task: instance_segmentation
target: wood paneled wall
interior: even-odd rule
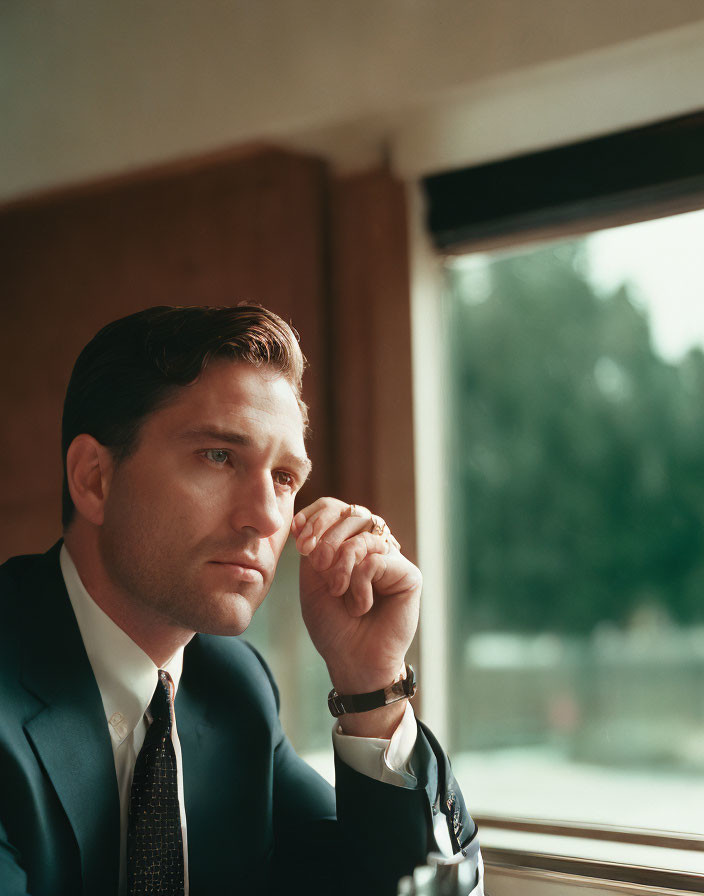
[[[405,207],[402,186],[383,171],[336,181],[322,160],[261,147],[228,159],[204,161],[37,198],[0,209],[0,397],[3,421],[0,437],[0,559],[19,553],[45,550],[60,534],[60,417],[64,393],[76,355],[97,330],[108,321],[154,304],[232,304],[242,300],[259,301],[293,322],[310,365],[303,389],[311,410],[313,474],[303,499],[329,493],[372,506],[387,517],[411,554],[414,545],[409,313]]]
[[[338,180],[333,186],[332,247],[332,309],[335,352],[333,366],[336,416],[333,437],[338,492],[344,500],[364,504],[386,515],[407,556],[416,556],[413,443],[410,294],[405,187],[383,171],[374,171]]]
[[[250,156],[88,188],[6,209],[0,216],[0,276],[2,283],[2,327],[0,331],[3,419],[0,452],[0,552],[4,555],[46,549],[60,533],[60,419],[63,397],[75,356],[94,333],[108,321],[154,304],[233,304],[243,299],[260,301],[296,324],[313,371],[326,370],[329,335],[326,274],[327,172],[323,162],[270,149]],[[305,390],[315,428],[313,490],[327,491],[331,485],[326,379],[308,375]]]

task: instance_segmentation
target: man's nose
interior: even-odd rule
[[[279,507],[274,483],[270,475],[251,479],[248,486],[238,495],[237,506],[233,511],[232,518],[233,527],[239,530],[248,529],[254,530],[259,537],[264,538],[271,536],[283,526],[284,520]]]

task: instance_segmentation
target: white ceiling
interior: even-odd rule
[[[704,22],[702,0],[480,0],[170,0],[36,0],[4,0],[0,6],[0,199],[231,147],[254,139],[283,139],[327,153],[344,165],[362,164],[379,155],[399,128],[406,135],[401,154],[413,157],[413,140],[423,142],[425,113],[470,96],[477,105],[508,77],[513,92],[536,71],[559,79],[559,65],[597,53],[618,53],[620,49]],[[626,117],[631,100],[626,96],[620,104]]]

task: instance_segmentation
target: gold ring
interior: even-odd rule
[[[346,514],[348,517],[371,518],[371,512],[361,505],[351,504],[348,507]]]
[[[390,547],[400,551],[401,547],[399,542],[392,534],[388,525],[383,518],[373,513],[363,506],[354,504],[349,504],[343,514],[349,517],[365,518],[369,520],[370,525],[369,530],[372,535],[383,537]]]
[[[390,533],[385,521],[381,517],[371,513],[370,524],[371,522],[370,530],[372,534],[380,536]]]

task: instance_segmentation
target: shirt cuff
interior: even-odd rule
[[[359,737],[345,734],[336,719],[333,728],[333,746],[339,758],[355,771],[377,780],[397,786],[413,789],[417,787],[417,780],[410,767],[410,759],[417,739],[417,726],[412,706],[407,702],[403,717],[390,739]]]
[[[462,852],[450,857],[437,853],[430,853],[428,857],[428,865],[433,866],[458,866],[454,883],[455,887],[453,891],[464,896],[485,896],[484,887],[484,866],[478,842],[476,842],[467,851],[466,857]],[[452,880],[452,876],[446,875],[448,877]]]

